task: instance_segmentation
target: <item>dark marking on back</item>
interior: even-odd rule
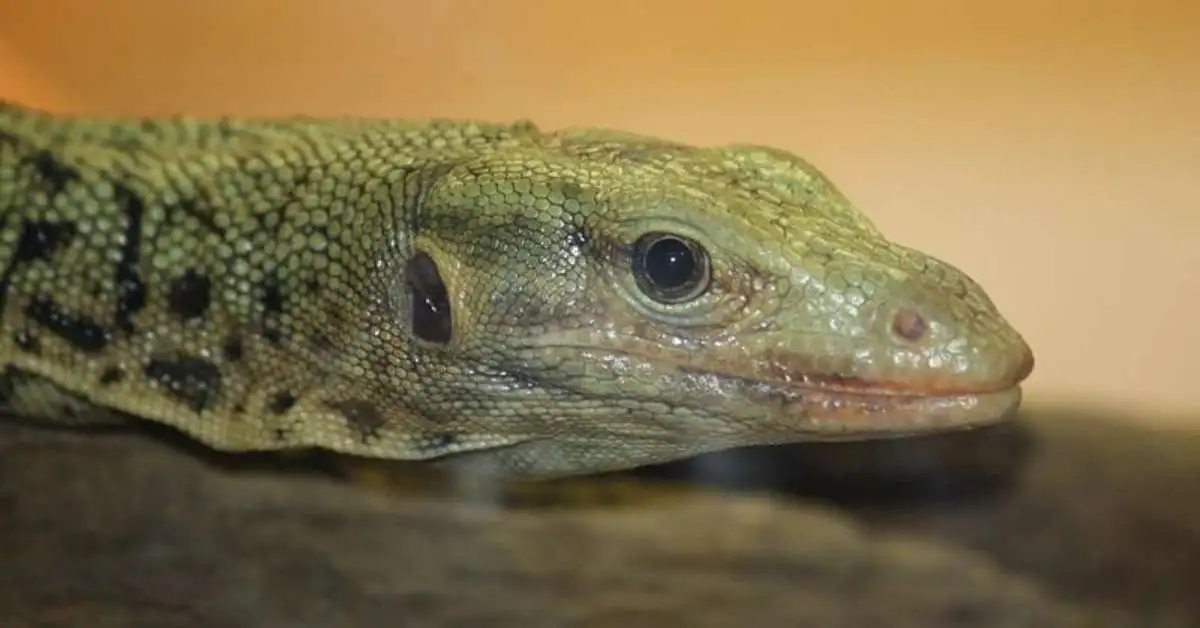
[[[24,264],[39,260],[46,260],[51,258],[57,250],[69,243],[76,233],[76,224],[71,221],[27,220],[22,223],[21,231],[18,241],[14,263]]]
[[[277,276],[270,275],[264,279],[261,288],[262,292],[261,299],[263,310],[263,336],[271,343],[277,345],[281,344],[283,340],[283,331],[280,318],[284,311],[286,304],[286,295],[282,284]]]
[[[61,193],[68,184],[80,178],[79,172],[74,168],[58,160],[56,156],[48,150],[43,149],[37,151],[30,157],[25,160],[27,164],[32,165],[43,185],[45,192],[52,197]]]
[[[294,394],[288,391],[282,391],[273,395],[267,406],[268,411],[275,415],[279,415],[283,414],[292,408],[295,404],[297,400]]]
[[[385,423],[383,416],[374,404],[365,400],[347,400],[328,403],[327,406],[341,414],[349,427],[357,433],[364,442],[370,438],[378,436],[378,431]]]
[[[219,397],[222,385],[222,377],[219,367],[208,359],[195,356],[184,355],[170,358],[153,358],[146,365],[143,371],[146,376],[161,385],[170,396],[198,413],[208,409]]]
[[[405,265],[404,276],[405,284],[408,290],[410,303],[410,322],[413,333],[416,337],[429,343],[444,344],[450,342],[452,335],[452,322],[451,307],[447,290],[435,261],[427,253],[419,251]]]
[[[283,344],[283,335],[281,330],[277,326],[272,325],[268,326],[265,326],[262,333],[264,338],[273,345],[277,346]]]
[[[142,241],[142,223],[144,211],[144,202],[136,193],[125,185],[117,184],[114,190],[114,196],[125,215],[124,241],[121,250],[120,258],[116,265],[114,279],[117,297],[115,320],[118,328],[127,333],[134,332],[133,317],[145,306],[146,300],[145,286],[139,272]]]
[[[199,273],[193,269],[188,269],[184,274],[172,281],[167,295],[169,307],[173,313],[185,320],[192,320],[202,318],[207,311],[211,304],[211,280],[205,275]]]
[[[227,362],[239,362],[244,356],[244,344],[242,340],[239,336],[231,336],[225,340],[222,346],[222,351]]]
[[[285,298],[282,286],[277,277],[271,276],[265,280],[262,287],[263,291],[262,302],[264,310],[267,314],[279,314],[283,312],[285,305]]]
[[[27,220],[22,223],[17,245],[5,268],[0,274],[0,311],[2,311],[7,301],[8,291],[13,277],[19,268],[34,261],[48,259],[58,250],[67,244],[76,232],[75,224],[68,221],[53,221]],[[4,217],[0,219],[0,229],[8,227],[8,218]]]
[[[110,340],[110,334],[106,329],[89,317],[74,314],[63,309],[48,297],[38,296],[33,298],[25,309],[25,315],[37,324],[68,342],[77,349],[86,353],[96,353],[106,348]]]
[[[120,366],[107,366],[101,373],[99,379],[99,383],[106,386],[114,384],[122,381],[125,375],[124,371]]]
[[[13,334],[13,340],[15,345],[24,352],[33,355],[40,355],[41,351],[41,344],[37,337],[27,330],[22,329]]]

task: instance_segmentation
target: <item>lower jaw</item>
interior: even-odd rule
[[[792,418],[784,429],[804,431],[814,440],[850,440],[924,434],[979,427],[1012,419],[1020,405],[1022,392],[1019,386],[992,392],[949,395],[898,395],[892,392],[880,393],[857,391],[781,388],[751,386],[750,395],[760,397],[759,401],[783,405],[784,415]]]

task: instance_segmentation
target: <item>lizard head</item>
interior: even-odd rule
[[[444,291],[445,329],[431,342],[419,339],[411,350],[426,363],[437,363],[440,381],[415,402],[427,414],[454,412],[465,444],[472,430],[486,432],[476,454],[518,473],[570,473],[636,466],[733,446],[904,435],[987,424],[1008,417],[1020,402],[1020,383],[1034,367],[1031,350],[975,282],[946,262],[889,241],[815,168],[789,153],[757,146],[694,148],[615,133],[579,131],[550,136],[535,147],[514,148],[453,166],[423,191],[414,243],[426,281],[409,282],[409,309],[429,303],[429,286]]]

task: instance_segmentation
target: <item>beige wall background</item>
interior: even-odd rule
[[[0,0],[0,95],[59,110],[96,113],[311,114],[532,118],[542,126],[603,125],[701,143],[751,140],[797,151],[821,166],[894,238],[952,261],[980,280],[1033,346],[1039,362],[1029,386],[1029,403],[1082,402],[1119,408],[1131,418],[1200,429],[1200,10],[1200,4],[1182,0],[851,1],[673,0],[583,2],[538,0],[246,0],[223,2],[179,0]]]

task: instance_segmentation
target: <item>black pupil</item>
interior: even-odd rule
[[[682,240],[668,237],[655,241],[645,252],[645,270],[648,277],[656,286],[666,289],[675,289],[685,286],[694,280],[697,267],[697,261],[691,249]]]

